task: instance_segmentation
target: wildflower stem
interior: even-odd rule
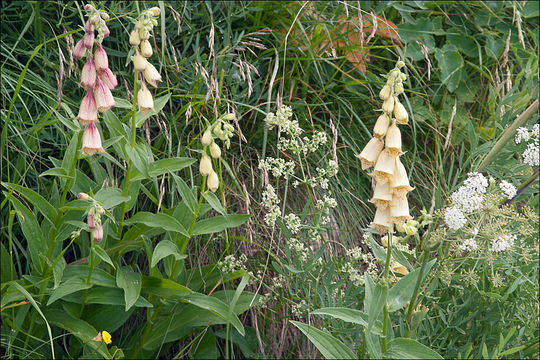
[[[408,307],[406,318],[407,318],[409,323],[409,327],[406,331],[406,337],[409,337],[411,330],[410,325],[411,327],[413,310],[414,309],[416,300],[419,292],[420,286],[427,262],[427,256],[429,252],[429,249],[424,249],[422,255],[421,261],[422,265],[416,282],[414,291]]]
[[[513,198],[507,200],[507,201],[503,204],[507,206],[512,204],[519,196],[522,193],[532,184],[539,175],[540,173],[540,168],[537,168],[534,174],[521,185],[518,190],[516,194]]]
[[[90,283],[91,277],[93,271],[94,259],[94,239],[93,232],[90,232],[90,242],[91,248],[90,246],[89,263],[89,271],[87,279],[87,285],[91,284]]]
[[[517,128],[522,126],[538,111],[539,105],[539,100],[537,99],[520,115],[519,115],[511,126],[505,130],[503,134],[483,160],[476,170],[477,172],[481,172],[491,162],[504,146],[513,136]]]
[[[388,306],[385,299],[385,304],[384,306],[383,313],[384,319],[383,319],[382,342],[382,347],[383,353],[387,353],[387,335],[389,316],[388,310]],[[388,238],[387,253],[385,266],[384,273],[384,280],[387,287],[389,282],[388,276],[389,274],[389,267],[391,259],[392,239],[392,235],[391,231],[388,231]]]

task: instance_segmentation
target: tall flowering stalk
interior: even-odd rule
[[[407,199],[407,193],[414,189],[410,185],[406,170],[399,157],[403,154],[401,134],[398,124],[404,125],[408,124],[408,113],[400,102],[397,96],[404,92],[403,83],[407,76],[399,70],[404,66],[403,61],[399,61],[394,69],[387,74],[387,82],[381,90],[379,94],[380,99],[383,100],[382,111],[375,124],[372,138],[357,157],[361,160],[361,165],[363,170],[374,167],[373,172],[369,175],[374,178],[376,183],[373,196],[370,200],[377,207],[374,219],[370,225],[381,233],[392,232],[394,223],[402,229],[411,218],[409,211],[409,205]]]
[[[80,150],[90,156],[96,153],[105,151],[102,146],[101,137],[96,125],[99,121],[98,116],[99,112],[104,113],[116,105],[111,92],[118,84],[116,77],[109,68],[107,55],[102,46],[103,38],[109,36],[110,32],[105,22],[109,18],[108,14],[103,11],[98,11],[92,5],[86,4],[85,9],[89,20],[85,24],[85,34],[83,38],[77,42],[74,51],[74,57],[81,59],[87,55],[86,62],[82,69],[80,85],[87,91],[81,103],[77,119],[85,128],[82,139],[82,146]],[[97,30],[97,37],[94,35]]]

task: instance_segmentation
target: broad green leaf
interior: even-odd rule
[[[14,264],[8,250],[4,247],[4,243],[0,241],[0,283],[6,283],[18,277],[17,275]]]
[[[99,268],[94,268],[92,272],[91,277],[90,283],[94,285],[116,288],[116,282],[114,276]],[[89,265],[71,265],[66,267],[63,278],[68,279],[72,277],[81,277],[85,279],[87,278],[89,271]]]
[[[378,318],[385,304],[387,295],[388,289],[380,284],[375,285],[373,281],[370,277],[366,271],[365,278],[365,290],[364,309],[368,315],[368,331],[370,331],[373,326]]]
[[[398,359],[443,359],[438,353],[424,345],[420,343],[415,340],[407,338],[395,338],[388,343],[388,351],[384,355],[385,358]]]
[[[94,244],[93,249],[95,254],[104,261],[112,266],[112,267],[116,269],[111,259],[105,250],[101,248],[98,244]]]
[[[228,228],[235,227],[240,225],[244,223],[251,215],[245,214],[231,214],[226,217],[222,216],[218,216],[211,218],[202,220],[195,223],[193,230],[192,235],[199,235],[213,233],[222,231]]]
[[[43,172],[39,175],[40,177],[45,176],[55,176],[63,178],[72,179],[74,179],[74,176],[69,176],[66,170],[62,168],[52,168]]]
[[[368,326],[368,316],[367,314],[355,309],[346,308],[342,307],[325,307],[311,312],[311,314],[318,315],[328,315],[338,319],[357,324],[364,326]]]
[[[78,150],[77,148],[79,136],[83,136],[78,132],[74,132],[69,144],[64,153],[64,157],[62,160],[61,166],[66,172],[68,175],[72,165],[78,154],[77,152]]]
[[[245,335],[244,327],[238,318],[234,313],[229,311],[229,306],[225,303],[217,298],[198,293],[193,293],[183,298],[183,300],[196,306],[210,311],[214,313],[233,325],[237,329],[240,334]]]
[[[105,209],[110,209],[122,203],[130,200],[130,196],[123,196],[123,191],[118,188],[109,187],[107,188],[103,188],[98,191],[95,195],[95,200],[102,204]]]
[[[327,332],[318,329],[312,326],[296,321],[290,320],[291,323],[301,330],[304,335],[312,342],[326,359],[356,359],[356,357],[352,351],[342,342]]]
[[[197,341],[195,345],[190,352],[190,358],[195,359],[217,359],[219,356],[219,351],[218,353],[216,338],[214,334],[211,329],[208,329],[200,341]]]
[[[141,223],[148,226],[157,228],[161,228],[167,231],[177,232],[182,234],[187,237],[189,236],[186,230],[183,225],[171,216],[163,213],[154,214],[149,212],[138,212],[133,216],[129,219],[124,222],[127,224]]]
[[[147,162],[144,162],[136,148],[132,147],[130,143],[126,143],[124,147],[124,149],[127,155],[132,162],[135,167],[143,176],[143,178],[147,178],[149,177],[147,169]]]
[[[30,202],[38,211],[42,213],[47,220],[53,224],[56,219],[57,213],[56,209],[44,198],[39,194],[33,190],[24,187],[19,185],[10,183],[2,182],[2,185],[11,190],[12,189],[20,194]]]
[[[456,49],[447,45],[442,48],[443,49],[438,49],[435,55],[441,70],[440,78],[443,84],[445,84],[450,92],[453,93],[458,86],[462,76],[461,72],[464,66],[464,62],[462,57]]]
[[[486,43],[485,48],[486,54],[492,58],[497,60],[499,58],[503,51],[505,46],[505,42],[503,40],[499,39],[498,40],[494,38],[490,35],[486,35]]]
[[[419,268],[408,274],[402,278],[389,290],[387,300],[388,307],[388,311],[391,312],[401,309],[406,303],[410,301],[413,294],[416,283],[420,272],[420,268]],[[436,261],[436,258],[427,263],[424,271],[423,278],[425,278],[429,272],[431,268]]]
[[[92,284],[87,284],[86,279],[81,277],[71,277],[65,281],[60,284],[52,293],[47,303],[47,307],[48,306],[57,300],[63,297],[72,293],[92,287]]]
[[[112,359],[112,356],[108,352],[106,343],[93,340],[94,337],[98,335],[98,331],[85,321],[73,317],[63,310],[57,309],[50,309],[46,312],[50,322],[68,331],[82,341],[82,343],[91,348],[102,356],[107,359]]]
[[[195,196],[191,190],[187,185],[183,179],[173,174],[173,177],[176,183],[178,192],[179,192],[182,197],[183,201],[186,205],[191,211],[193,213],[194,213],[197,206],[197,200]]]
[[[203,196],[207,202],[214,210],[218,212],[222,215],[227,218],[227,214],[221,203],[214,193],[207,191],[206,191],[202,193]]]
[[[194,292],[190,289],[171,280],[167,279],[162,279],[154,277],[147,276],[143,276],[142,281],[142,287],[143,291],[159,296],[167,299],[171,297],[184,297]]]
[[[53,289],[57,289],[61,282],[66,265],[67,265],[65,260],[63,256],[61,256],[59,260],[56,264],[53,269],[54,285]]]
[[[171,158],[159,160],[149,165],[149,173],[150,177],[156,177],[165,173],[170,172],[174,172],[179,171],[189,166],[194,163],[197,159],[189,158],[183,158],[178,157],[174,158]]]
[[[93,288],[83,293],[76,293],[68,295],[63,298],[66,301],[82,304],[82,303],[89,304],[97,304],[117,306],[122,306],[122,311],[124,311],[126,304],[123,290],[119,288],[97,287],[93,287]],[[153,307],[153,305],[140,295],[135,303],[135,307]]]
[[[151,267],[155,267],[158,262],[162,259],[170,255],[174,256],[176,260],[180,260],[186,258],[186,255],[181,255],[176,245],[168,240],[163,240],[158,243],[154,249],[151,262]]]
[[[116,285],[124,290],[125,306],[127,312],[135,303],[139,297],[140,292],[142,283],[141,274],[137,272],[133,272],[131,268],[127,267],[118,267],[116,277]]]
[[[154,110],[150,110],[144,115],[139,110],[136,114],[136,127],[138,128],[143,125],[144,121],[150,117],[151,116],[156,115],[159,111],[163,110],[162,109],[168,101],[171,95],[171,93],[167,93],[167,94],[155,99],[154,100]]]

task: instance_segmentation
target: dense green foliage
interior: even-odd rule
[[[445,1],[236,2],[114,1],[93,4],[108,13],[110,34],[102,44],[119,85],[111,91],[118,105],[98,117],[104,152],[89,157],[79,150],[85,127],[75,120],[85,91],[79,84],[84,61],[74,57],[74,45],[84,36],[85,3],[53,1],[1,2],[1,231],[1,352],[5,358],[153,358],[157,357],[336,358],[489,358],[538,356],[538,231],[539,191],[538,167],[523,161],[527,142],[515,143],[516,126],[532,129],[538,119],[538,1],[449,2]],[[409,124],[400,128],[406,153],[402,160],[414,189],[408,196],[411,215],[420,222],[412,233],[396,233],[390,250],[378,243],[392,242],[368,228],[375,211],[369,201],[373,183],[356,158],[369,140],[382,103],[378,96],[386,75],[401,58],[407,77],[401,99],[409,115]],[[160,9],[149,40],[154,54],[149,58],[164,80],[152,91],[155,109],[143,116],[132,97],[143,83],[135,80],[129,36],[140,14],[153,7]],[[451,231],[445,223],[445,210],[470,171],[494,178],[486,192],[485,208],[466,217],[480,229],[478,242],[486,251],[465,251],[460,246],[474,228]],[[200,138],[210,128],[223,153],[211,161],[220,182],[216,192],[210,191],[209,177],[200,175],[199,160],[209,151]],[[295,120],[302,132],[302,151],[283,147],[283,141],[294,140],[294,130],[271,126],[273,116]],[[95,242],[86,216],[103,209],[103,242]],[[503,232],[517,235],[513,250],[494,254],[489,248]],[[498,185],[504,179],[517,187],[518,194],[507,207]],[[273,158],[293,162],[289,177],[271,172]],[[216,135],[221,126],[235,129],[229,146]],[[110,346],[95,337],[103,330],[113,334]],[[276,201],[269,198],[268,184],[275,190]],[[90,194],[90,200],[78,199],[80,192]],[[275,222],[267,220],[273,209],[277,212]],[[282,105],[293,109],[286,117]],[[398,262],[407,272],[395,271]]]

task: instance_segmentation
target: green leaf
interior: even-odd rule
[[[462,76],[461,72],[464,66],[464,62],[462,57],[456,49],[452,46],[445,45],[442,49],[437,50],[435,56],[438,62],[441,72],[440,78],[443,84],[445,84],[450,92],[454,92],[454,91],[458,86]]]
[[[149,165],[149,173],[150,177],[156,177],[165,173],[170,172],[174,172],[179,171],[193,164],[197,160],[190,158],[183,158],[177,157],[175,158],[171,158],[159,160]]]
[[[90,283],[95,285],[116,288],[116,282],[114,277],[110,274],[99,268],[94,268],[91,277]],[[71,265],[66,267],[64,271],[64,280],[72,277],[80,277],[87,278],[89,271],[89,265]]]
[[[147,162],[144,162],[136,148],[132,147],[130,143],[126,143],[124,147],[126,154],[132,162],[136,169],[142,174],[143,178],[148,178],[149,176],[147,169]]]
[[[159,111],[163,110],[162,109],[168,101],[170,99],[171,93],[167,93],[167,94],[158,98],[154,99],[154,110],[152,110],[148,111],[144,116],[139,110],[136,115],[136,127],[138,128],[143,125],[144,121],[150,117],[151,116],[156,115]]]
[[[78,291],[90,288],[92,287],[92,284],[87,284],[85,279],[81,277],[71,277],[59,285],[53,292],[48,300],[47,305],[48,306],[57,300],[62,298],[65,296]]]
[[[78,132],[74,132],[69,144],[64,153],[64,157],[62,161],[61,166],[66,172],[68,175],[72,165],[78,154],[77,153],[78,149],[77,148],[80,131]]]
[[[375,323],[385,304],[387,295],[388,289],[380,284],[375,285],[373,281],[370,277],[366,271],[365,278],[365,290],[364,309],[368,315],[368,331],[371,331],[371,329]]]
[[[123,290],[118,288],[98,287],[94,287],[85,293],[77,293],[69,295],[63,298],[66,301],[82,304],[82,303],[89,304],[97,304],[117,306],[122,306],[122,312],[126,305]],[[140,295],[135,303],[135,307],[153,307],[153,305]]]
[[[19,185],[10,183],[2,182],[2,185],[9,189],[17,192],[29,201],[38,211],[42,213],[47,220],[53,225],[56,219],[57,213],[56,209],[44,198],[39,194],[33,190],[24,187]]]
[[[114,268],[116,269],[111,259],[104,249],[101,248],[98,244],[94,244],[93,249],[95,254],[104,261],[109,264]]]
[[[139,212],[133,216],[124,223],[128,224],[141,223],[148,226],[156,228],[161,228],[167,231],[177,232],[189,238],[189,236],[186,230],[183,225],[174,218],[172,216],[162,213],[155,214],[147,212]]]
[[[388,343],[388,351],[384,354],[385,358],[402,359],[443,359],[438,353],[424,345],[420,343],[415,340],[407,338],[395,338]]]
[[[208,329],[200,341],[197,341],[195,345],[190,352],[190,358],[195,359],[217,359],[219,356],[219,351],[218,353],[216,338],[214,334],[211,329]]]
[[[140,292],[142,283],[141,274],[137,272],[133,272],[130,267],[121,267],[117,269],[116,280],[117,286],[124,290],[124,294],[126,310],[127,311],[134,305],[139,297]]]
[[[214,193],[208,191],[204,191],[202,194],[205,199],[210,206],[216,211],[223,215],[223,216],[227,218],[227,214],[221,203]]]
[[[67,265],[65,260],[63,256],[60,259],[56,264],[53,269],[54,285],[53,289],[57,289],[61,282],[66,265]]]
[[[311,312],[311,314],[318,315],[328,315],[338,319],[357,324],[364,326],[368,326],[368,315],[365,313],[358,310],[342,307],[325,307]]]
[[[52,168],[43,172],[39,175],[40,177],[45,176],[55,176],[68,179],[74,179],[74,176],[69,176],[66,170],[62,168]]]
[[[142,281],[142,288],[145,292],[159,296],[167,299],[173,297],[184,297],[194,292],[190,289],[171,280],[167,279],[162,279],[154,277],[147,276],[143,276]]]
[[[197,206],[197,200],[195,196],[191,190],[187,185],[183,179],[173,174],[173,177],[176,183],[178,192],[179,192],[182,197],[183,200],[186,205],[191,211],[193,213],[194,213]]]
[[[123,196],[123,191],[118,188],[109,187],[107,188],[103,188],[98,191],[95,195],[94,199],[103,205],[104,209],[110,209],[122,203],[130,200],[130,196]]]
[[[187,257],[186,255],[181,255],[176,245],[168,240],[163,240],[158,243],[154,249],[151,262],[151,267],[155,267],[158,262],[162,259],[170,255],[174,255],[175,259],[179,260],[183,259]]]
[[[505,42],[501,39],[496,39],[491,36],[492,35],[487,35],[486,38],[486,43],[485,48],[486,54],[492,58],[497,60],[499,58],[503,51],[505,46]]]
[[[291,323],[301,330],[304,335],[312,342],[326,359],[356,359],[356,357],[352,351],[342,342],[327,332],[318,329],[312,326],[296,321],[290,320]]]
[[[251,215],[247,214],[233,214],[226,217],[222,216],[217,216],[209,219],[205,219],[195,223],[193,230],[192,235],[199,235],[213,233],[222,231],[225,229],[238,226],[244,223]]]
[[[229,306],[225,303],[217,298],[198,293],[193,293],[183,298],[183,300],[196,306],[210,311],[215,314],[222,318],[233,325],[240,334],[245,335],[244,327],[236,315],[232,312],[230,312]]]
[[[401,309],[407,302],[411,300],[418,277],[420,273],[420,268],[419,268],[408,274],[402,278],[389,290],[387,300],[388,307],[388,311],[391,312]],[[424,280],[431,268],[436,261],[436,259],[432,259],[431,261],[427,263],[423,275]]]

